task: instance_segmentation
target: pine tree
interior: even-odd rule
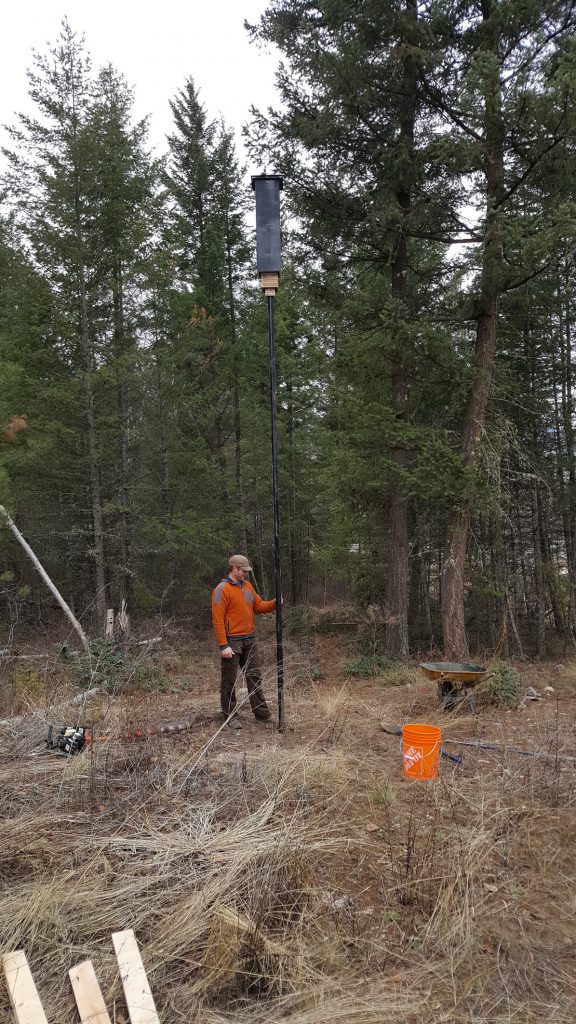
[[[247,541],[242,474],[241,371],[238,331],[238,302],[248,255],[245,224],[246,202],[242,195],[243,175],[236,158],[232,136],[225,126],[209,121],[193,82],[190,78],[171,104],[176,130],[168,139],[170,148],[167,181],[174,204],[172,243],[178,253],[182,287],[188,289],[191,303],[197,308],[206,310],[220,339],[222,347],[213,406],[216,411],[214,420],[215,454],[219,467],[222,510],[234,508],[230,500],[228,481],[228,438],[231,424],[234,439],[232,455],[235,505],[235,545],[246,551]],[[223,400],[228,395],[232,402]]]
[[[146,153],[147,124],[145,120],[133,126],[131,119],[133,99],[124,79],[109,65],[100,71],[94,83],[94,94],[87,120],[86,131],[93,141],[93,173],[87,198],[91,211],[89,244],[94,296],[94,328],[99,337],[99,349],[106,372],[101,375],[103,389],[107,381],[115,393],[118,437],[105,442],[108,453],[113,452],[114,477],[118,480],[116,502],[110,497],[107,503],[107,518],[110,525],[115,505],[118,524],[118,550],[114,552],[113,529],[108,525],[110,554],[117,582],[113,595],[117,606],[123,598],[130,602],[134,569],[132,554],[132,480],[137,447],[132,438],[138,420],[141,395],[138,385],[143,362],[139,344],[140,337],[147,329],[145,310],[146,263],[150,256],[153,238],[158,229],[162,204],[157,192],[160,168]]]
[[[370,1],[355,5],[319,2],[308,4],[289,0],[270,6],[254,34],[276,43],[288,57],[277,78],[284,110],[256,116],[253,132],[255,149],[265,151],[287,171],[294,213],[304,219],[309,258],[321,261],[327,274],[339,273],[339,287],[348,304],[339,301],[342,324],[349,343],[338,354],[341,376],[357,394],[353,415],[361,417],[372,447],[386,451],[381,508],[376,514],[387,535],[385,554],[380,541],[367,553],[380,576],[386,562],[386,591],[371,596],[387,605],[387,648],[396,655],[408,652],[409,531],[406,481],[409,438],[413,413],[410,396],[419,336],[428,330],[421,320],[426,316],[419,279],[437,273],[438,243],[448,242],[446,204],[451,192],[440,170],[427,176],[431,140],[421,113],[419,75],[428,60],[426,27],[420,23],[416,4],[409,0],[385,6]],[[360,347],[353,338],[364,333],[366,361],[359,364]]]
[[[470,529],[474,510],[478,464],[497,349],[499,306],[503,293],[519,286],[524,277],[508,264],[511,228],[516,221],[513,202],[517,192],[528,187],[543,158],[562,142],[568,128],[566,108],[571,89],[564,72],[564,63],[557,64],[573,26],[573,12],[569,3],[517,5],[506,0],[484,0],[481,4],[454,11],[445,23],[445,48],[443,61],[424,84],[429,102],[441,123],[460,164],[459,171],[469,175],[476,189],[469,201],[480,200],[480,219],[472,235],[480,241],[473,301],[475,340],[474,368],[462,428],[461,452],[468,483],[449,526],[444,563],[442,612],[445,653],[452,660],[465,661],[468,657],[465,617],[465,571]],[[443,4],[431,6],[431,17],[447,17]],[[530,221],[523,222],[531,233]]]
[[[36,117],[23,116],[11,135],[17,147],[8,154],[10,169],[6,187],[15,219],[52,298],[52,327],[50,340],[66,363],[70,381],[67,401],[77,400],[85,422],[77,421],[68,449],[77,470],[77,494],[59,494],[61,522],[70,521],[85,507],[84,489],[89,486],[93,543],[83,545],[81,578],[86,576],[84,564],[89,549],[93,554],[95,591],[86,602],[97,609],[100,630],[103,626],[106,606],[127,596],[134,570],[132,557],[131,490],[136,446],[131,443],[131,428],[137,417],[134,404],[140,357],[139,341],[146,330],[145,265],[159,218],[155,193],[158,171],[145,152],[146,124],[131,126],[131,95],[120,76],[109,66],[94,77],[82,43],[65,21],[60,40],[48,56],[37,55],[30,81]]]
[[[90,318],[87,241],[89,214],[86,198],[93,171],[93,147],[85,129],[91,98],[90,60],[86,55],[83,43],[64,20],[60,39],[49,56],[35,55],[35,69],[29,73],[30,95],[37,109],[37,118],[20,115],[18,128],[11,129],[10,134],[15,149],[7,152],[10,170],[8,185],[14,208],[33,251],[34,257],[45,276],[50,279],[58,302],[63,339],[70,361],[82,378],[88,456],[95,576],[95,606],[103,623],[106,604],[106,575],[102,502],[94,397],[94,354]]]
[[[365,268],[359,294],[369,295],[366,285],[371,265],[395,304],[382,305],[379,328],[399,340],[400,355],[390,344],[380,350],[389,367],[389,378],[374,409],[381,439],[387,436],[392,468],[387,475],[390,509],[388,543],[397,554],[406,547],[406,502],[397,496],[405,474],[409,432],[384,428],[378,409],[388,408],[397,425],[411,418],[406,382],[422,369],[409,360],[420,349],[416,336],[432,338],[431,323],[452,319],[456,355],[462,366],[461,475],[463,482],[449,526],[442,573],[444,647],[449,658],[467,658],[464,594],[468,540],[478,494],[481,446],[497,347],[498,310],[501,297],[539,269],[510,265],[511,252],[520,237],[534,256],[533,220],[517,216],[517,200],[570,130],[571,50],[568,44],[573,15],[570,3],[521,5],[495,0],[448,9],[442,2],[420,7],[410,3],[382,6],[367,2],[351,6],[341,3],[299,3],[295,1],[271,4],[254,33],[279,45],[287,59],[277,78],[286,110],[256,117],[253,135],[259,146],[276,158],[294,180],[294,208],[305,218],[309,245],[324,263],[342,267],[342,292],[354,294],[359,264]],[[468,294],[460,271],[453,294],[443,285],[435,312],[414,300],[426,266],[429,288],[442,282],[442,249],[434,248],[454,241],[468,243],[475,280]],[[407,572],[388,554],[389,599],[397,576],[405,590],[389,603],[393,628],[403,628]],[[376,320],[371,327],[356,304],[354,322],[344,321],[356,356],[355,328],[360,323],[376,337]],[[477,204],[479,218],[470,228],[460,210]],[[388,632],[391,649],[406,649],[404,643]],[[379,542],[372,546],[373,559],[379,561]],[[474,340],[474,360],[467,347]],[[474,323],[473,340],[466,325]]]

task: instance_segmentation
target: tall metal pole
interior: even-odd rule
[[[278,727],[280,732],[284,732],[284,675],[283,652],[280,529],[280,505],[278,475],[276,397],[276,371],[274,317],[274,301],[280,282],[281,257],[280,191],[284,185],[281,175],[258,175],[252,177],[252,186],[255,192],[256,206],[257,267],[261,286],[267,299],[269,347],[269,387],[270,395],[274,536],[275,591],[276,603],[276,647],[278,698]]]
[[[278,700],[278,732],[284,732],[285,723],[284,710],[284,676],[283,653],[282,612],[280,528],[280,505],[278,475],[276,398],[276,368],[275,349],[274,296],[267,295],[269,352],[269,381],[271,425],[272,471],[274,526],[274,552],[276,615],[276,649]]]

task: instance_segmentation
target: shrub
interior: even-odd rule
[[[111,692],[115,691],[126,670],[126,665],[124,653],[112,639],[95,638],[89,642],[89,652],[78,657],[79,684],[81,687],[100,686]]]
[[[386,656],[386,628],[383,620],[378,621],[373,616],[367,615],[366,620],[360,623],[354,639],[354,648],[360,652],[365,652],[370,651],[373,656]]]
[[[355,631],[358,625],[358,617],[356,611],[352,608],[346,605],[335,605],[324,608],[315,610],[315,631],[319,634],[326,635],[348,633]]]
[[[157,690],[164,691],[167,687],[167,680],[158,659],[149,657],[140,653],[136,656],[131,656],[125,647],[108,638],[104,639],[97,638],[90,641],[89,654],[84,654],[78,657],[78,682],[81,687],[98,686],[112,693],[128,692],[134,690]]]
[[[487,692],[490,703],[496,706],[511,707],[517,703],[520,697],[520,687],[517,673],[515,667],[505,664],[501,664],[494,671],[491,679],[487,680],[488,684]]]
[[[348,661],[345,668],[345,674],[351,676],[381,676],[398,666],[398,663],[388,656],[379,654],[360,654]]]
[[[315,626],[314,620],[315,616],[314,609],[304,605],[297,605],[283,608],[283,620],[284,632],[287,637],[292,636],[310,635],[314,632]]]
[[[134,688],[145,691],[166,692],[169,686],[169,681],[163,670],[159,657],[152,657],[140,662],[132,664],[130,675],[127,681],[128,689]]]

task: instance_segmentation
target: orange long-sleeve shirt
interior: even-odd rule
[[[226,577],[215,588],[212,595],[212,620],[217,643],[221,649],[227,647],[230,640],[248,639],[254,635],[254,613],[261,614],[273,611],[277,605],[275,600],[265,601],[261,599],[251,584],[247,581],[237,583]]]

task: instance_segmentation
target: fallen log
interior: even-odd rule
[[[7,525],[34,565],[40,575],[63,610],[79,637],[86,653],[89,653],[89,642],[80,624],[48,575],[39,560],[14,523],[4,506],[0,505],[0,513],[4,518]]]

